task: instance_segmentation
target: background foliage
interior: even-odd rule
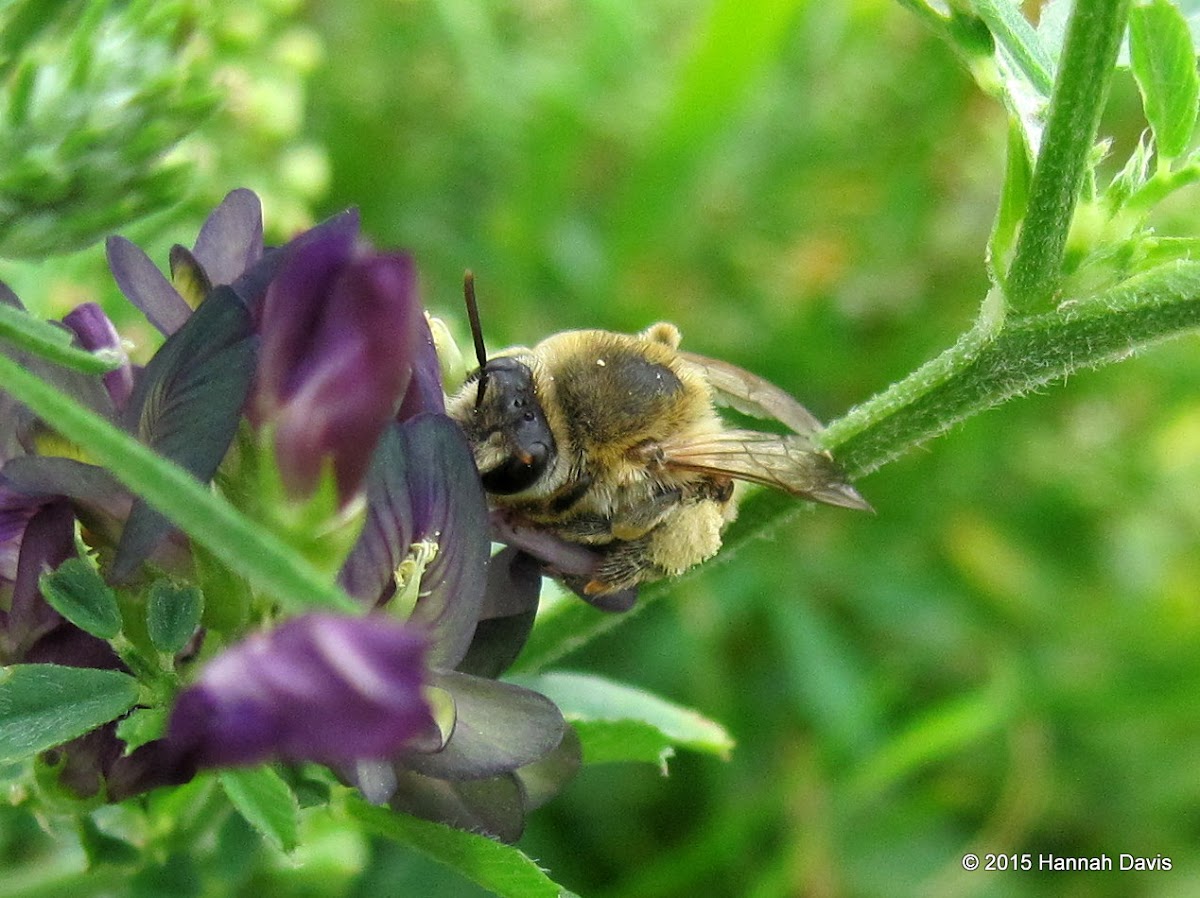
[[[1200,893],[1200,723],[1200,552],[1200,366],[1192,336],[981,415],[858,484],[880,513],[804,512],[678,585],[662,600],[562,663],[635,683],[720,720],[739,743],[727,762],[682,753],[669,761],[670,777],[651,764],[589,766],[566,794],[534,816],[521,847],[575,893],[590,896],[991,895],[1183,895]],[[936,354],[969,326],[988,287],[984,254],[1004,175],[1004,110],[981,93],[950,49],[901,6],[884,2],[619,2],[287,4],[225,1],[213,7],[229,38],[208,48],[224,104],[184,146],[196,161],[185,207],[139,228],[166,244],[195,229],[194,211],[239,184],[258,190],[277,229],[354,204],[377,243],[415,252],[428,306],[455,316],[462,268],[476,270],[489,340],[494,348],[574,326],[637,330],[660,318],[678,323],[688,348],[749,367],[792,391],[823,419],[835,418]],[[299,895],[477,894],[393,843],[374,842],[348,826],[312,834],[295,859],[231,835],[224,856],[240,889]],[[1175,869],[1153,874],[964,873],[959,858],[964,852],[1169,855]],[[72,257],[0,268],[26,300],[58,315],[100,282],[101,251],[96,246]],[[1116,78],[1102,129],[1115,137],[1113,159],[1128,157],[1146,125],[1131,76]],[[243,85],[264,110],[292,109],[269,152],[247,153],[233,85]],[[0,851],[15,861],[45,849],[30,821],[0,812]],[[1195,193],[1183,193],[1154,220],[1160,234],[1196,235]],[[291,68],[251,63],[282,48],[307,48]],[[306,177],[280,178],[298,151]]]

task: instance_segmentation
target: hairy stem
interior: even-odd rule
[[[1018,239],[1007,286],[1007,297],[1014,311],[1025,313],[1048,310],[1053,302],[1075,205],[1078,201],[1128,15],[1129,0],[1087,0],[1074,5],[1051,100],[1048,119],[1034,173],[1029,203]]]

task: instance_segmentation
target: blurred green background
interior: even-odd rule
[[[561,798],[535,815],[521,847],[585,898],[955,895],[1200,896],[1200,362],[1191,336],[984,414],[859,482],[876,517],[823,508],[800,515],[678,585],[673,594],[562,663],[642,686],[722,721],[739,743],[729,762],[680,754],[669,773],[632,765],[587,768]],[[950,344],[970,323],[988,285],[983,255],[1003,172],[1004,112],[978,90],[952,53],[896,2],[714,1],[326,2],[219,3],[263,48],[262,77],[269,79],[272,52],[305,47],[303,76],[276,100],[296,106],[277,151],[249,164],[230,134],[229,109],[212,126],[198,209],[237,185],[262,190],[275,231],[356,204],[375,243],[415,253],[427,305],[457,321],[462,269],[476,271],[488,340],[494,349],[576,326],[634,330],[664,318],[681,326],[686,348],[755,369],[831,421]],[[347,879],[303,882],[302,866],[272,880],[279,894],[480,894],[402,849],[372,844]],[[1168,855],[1175,869],[1154,873],[963,872],[965,852],[1072,856]],[[1144,126],[1131,78],[1119,75],[1104,127],[1126,154]],[[1162,233],[1200,233],[1193,193],[1162,215]],[[280,159],[299,164],[306,163],[305,190],[280,188]],[[162,230],[163,241],[194,233],[195,217]]]

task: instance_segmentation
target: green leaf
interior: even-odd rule
[[[518,849],[482,836],[393,812],[386,808],[372,805],[356,795],[347,795],[345,806],[350,815],[372,833],[407,846],[457,871],[465,877],[504,898],[573,898],[573,894],[550,879],[535,862]]]
[[[199,626],[204,606],[203,594],[199,588],[190,584],[176,585],[166,580],[157,580],[150,587],[147,603],[147,632],[156,649],[162,652],[173,655],[182,650]]]
[[[128,881],[126,895],[130,898],[161,898],[168,895],[174,898],[198,898],[202,893],[203,875],[195,857],[185,851],[176,850],[160,861],[156,859],[140,868]]]
[[[0,338],[23,350],[55,363],[82,373],[100,375],[112,370],[120,364],[120,359],[108,353],[94,353],[72,346],[73,333],[67,329],[36,319],[26,312],[0,301]]]
[[[118,671],[68,667],[46,664],[29,664],[0,668],[0,761],[18,760],[66,742],[118,717],[130,709],[138,699],[138,684],[132,677]]]
[[[270,766],[260,766],[255,768],[222,770],[219,774],[219,780],[225,792],[236,809],[264,838],[281,850],[289,852],[295,848],[298,840],[298,802],[288,783]]]
[[[39,587],[47,602],[66,619],[84,631],[101,639],[110,640],[116,637],[121,630],[122,620],[115,593],[90,563],[82,558],[71,558],[62,563],[55,571],[42,575],[39,581]]]
[[[136,708],[118,723],[115,734],[126,744],[125,754],[129,753],[142,745],[162,737],[165,731],[168,712],[166,707],[153,707],[149,708]]]
[[[668,773],[668,763],[675,753],[675,746],[660,730],[650,724],[637,720],[595,721],[580,720],[572,722],[582,747],[582,758],[585,765],[612,763],[645,763],[655,765],[664,776]]]
[[[1146,117],[1152,127],[1160,157],[1173,160],[1186,150],[1195,127],[1200,96],[1200,77],[1197,73],[1196,54],[1187,22],[1175,5],[1167,0],[1149,0],[1134,5],[1130,15],[1130,47],[1132,70],[1142,95]]]
[[[663,767],[675,748],[679,747],[727,758],[736,743],[723,727],[695,712],[638,689],[593,675],[558,672],[520,679],[521,684],[545,695],[557,704],[566,719],[575,724],[583,746],[585,763],[598,763],[612,761],[646,761]]]
[[[1146,186],[1151,176],[1151,159],[1152,151],[1148,141],[1147,135],[1143,134],[1122,170],[1115,176],[1104,193],[1105,208],[1109,216],[1113,216],[1133,197]]]
[[[165,459],[0,353],[0,380],[6,391],[26,405],[68,439],[87,447],[92,457],[122,483],[160,510],[168,519],[250,583],[288,607],[298,611],[317,606],[353,613],[358,608],[338,587],[261,526],[256,525],[180,467]]]

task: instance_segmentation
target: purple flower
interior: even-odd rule
[[[36,448],[42,428],[29,411],[0,390],[0,586],[12,584],[17,576],[18,564],[27,527],[38,511],[70,494],[56,483],[28,485],[10,475],[23,466],[27,470],[44,460],[28,454]],[[100,381],[63,369],[23,352],[9,350],[20,362],[100,413],[112,416],[128,398],[133,374],[114,327],[101,309],[93,303],[85,303],[63,319],[64,326],[75,334],[76,343],[88,350],[107,349],[120,357],[123,362]],[[0,282],[0,301],[23,311],[23,305],[7,286]],[[68,533],[68,550],[74,545]],[[32,595],[37,595],[35,582]]]
[[[120,365],[103,376],[103,381],[115,408],[118,413],[123,410],[133,390],[134,373],[115,327],[98,304],[88,302],[80,305],[63,318],[63,323],[73,331],[80,346],[89,351],[105,350],[121,359]]]
[[[248,190],[233,191],[205,222],[192,253],[178,246],[171,256],[176,277],[194,304],[203,307],[197,314],[136,246],[116,236],[108,244],[110,264],[121,288],[169,337],[144,370],[134,370],[122,351],[119,337],[104,312],[93,304],[83,304],[63,319],[82,347],[117,352],[123,363],[101,380],[61,369],[35,358],[28,362],[43,378],[119,425],[202,481],[210,481],[228,448],[238,424],[254,370],[252,316],[247,304],[273,268],[263,256],[258,198]],[[18,464],[6,466],[0,486],[0,506],[13,516],[9,492],[71,497],[85,514],[95,540],[118,548],[109,574],[117,582],[128,580],[151,553],[179,554],[167,543],[172,529],[161,515],[113,484],[102,469],[50,455],[19,459]],[[11,294],[0,298],[20,306]],[[86,457],[87,446],[77,448]]]
[[[554,796],[580,767],[580,745],[574,730],[564,724],[561,714],[550,700],[534,692],[510,684],[459,674],[448,674],[434,681],[453,695],[456,709],[455,732],[441,751],[420,753],[411,749],[389,763],[359,764],[349,777],[371,801],[386,801],[394,809],[512,842],[522,835],[526,814]]]
[[[36,651],[32,659],[28,657],[41,641],[60,628],[75,630],[43,600],[38,587],[38,579],[44,571],[54,569],[67,558],[74,555],[74,517],[68,502],[60,500],[43,501],[40,505],[30,504],[31,510],[15,540],[18,546],[18,560],[14,571],[10,607],[7,612],[0,611],[0,664],[38,659]],[[88,651],[95,643],[107,650],[107,645],[77,630],[85,639],[85,660],[94,660]]]
[[[0,585],[12,583],[15,579],[21,544],[27,524],[37,510],[36,505],[30,502],[28,497],[6,486],[0,481]]]
[[[345,502],[358,491],[379,438],[403,400],[426,327],[416,295],[416,270],[407,254],[377,254],[359,245],[357,214],[347,213],[296,240],[287,248],[285,261],[267,290],[260,322],[262,341],[257,384],[251,412],[256,423],[273,429],[277,464],[285,487],[293,496],[306,497],[316,489],[323,467],[331,461],[340,499]]]
[[[597,569],[604,560],[604,555],[592,547],[570,542],[530,523],[506,509],[494,509],[491,514],[491,531],[493,539],[520,553],[531,562],[536,562],[540,571],[555,578],[594,607],[602,611],[620,613],[629,611],[636,602],[638,591],[636,586],[615,592],[596,596],[586,593],[586,584],[595,578]]]
[[[170,336],[181,327],[212,286],[229,285],[248,303],[261,279],[254,274],[263,253],[261,206],[257,196],[250,190],[238,189],[229,193],[204,223],[191,252],[177,246],[171,254],[172,271],[179,288],[165,277],[141,249],[123,237],[113,235],[106,241],[106,248],[110,269],[123,293],[160,332]]]
[[[425,413],[405,423],[391,426],[380,441],[367,480],[367,516],[359,539],[343,566],[339,581],[347,591],[369,608],[391,602],[399,589],[417,585],[397,582],[409,567],[408,577],[419,577],[419,586],[407,618],[411,624],[425,628],[430,636],[430,663],[450,670],[459,663],[471,643],[484,599],[490,548],[484,495],[462,433],[447,417]],[[418,570],[416,552],[428,552],[425,564]]]
[[[170,719],[168,738],[172,751],[202,767],[251,764],[274,758],[335,764],[390,757],[413,743],[441,745],[441,738],[424,695],[426,645],[420,633],[380,614],[359,618],[313,613],[289,620],[269,632],[256,634],[222,652],[207,664],[197,681],[179,696]]]
[[[404,253],[374,253],[359,240],[357,213],[337,215],[276,250],[262,248],[261,209],[250,191],[233,191],[207,221],[192,251],[174,247],[170,283],[133,244],[115,237],[108,244],[109,261],[121,289],[168,337],[143,371],[125,364],[106,377],[57,382],[203,482],[213,480],[244,416],[270,446],[283,485],[291,497],[309,498],[331,471],[341,504],[365,494],[365,525],[339,573],[340,584],[363,605],[365,618],[310,613],[233,642],[192,673],[186,653],[175,662],[187,685],[176,696],[165,736],[124,756],[112,723],[55,750],[61,781],[81,794],[119,799],[159,784],[186,781],[200,768],[278,760],[324,762],[376,802],[510,840],[520,835],[526,812],[551,796],[579,767],[579,743],[552,702],[529,690],[496,680],[515,659],[530,631],[539,600],[539,565],[528,555],[510,549],[490,560],[489,515],[472,454],[460,429],[446,417],[436,354],[417,295],[414,265]],[[13,583],[10,610],[0,614],[0,660],[121,667],[110,646],[64,621],[37,593],[38,576],[74,554],[76,517],[93,546],[102,547],[103,572],[111,585],[131,581],[146,558],[176,575],[190,570],[188,543],[152,508],[129,494],[104,470],[72,459],[25,454],[34,441],[0,426],[0,575]],[[65,321],[86,348],[120,348],[115,332],[98,308],[85,305]],[[221,611],[222,590],[206,586],[207,641],[238,638],[235,622],[271,609]],[[254,487],[253,446],[240,445],[250,461],[230,474],[231,496]],[[0,392],[0,415],[30,423]]]
[[[556,792],[579,769],[579,743],[553,703],[535,692],[495,680],[514,660],[529,633],[537,606],[540,577],[530,557],[507,551],[489,561],[488,520],[485,497],[464,435],[446,416],[426,413],[389,429],[381,441],[367,479],[368,520],[340,575],[344,588],[368,605],[398,603],[398,593],[412,586],[398,581],[418,546],[433,544],[437,549],[422,571],[406,624],[423,628],[430,638],[431,683],[453,700],[453,729],[444,745],[433,751],[415,744],[387,760],[337,768],[373,801],[389,803],[393,808],[512,841],[521,835],[526,813]]]

